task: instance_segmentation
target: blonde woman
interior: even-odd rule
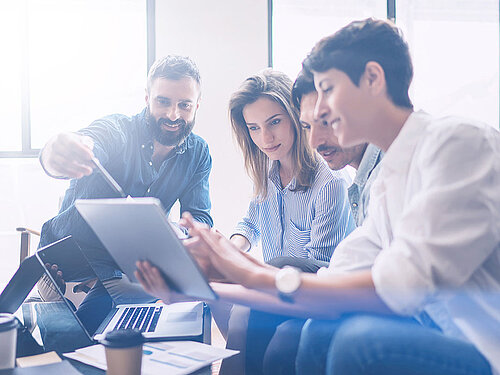
[[[292,81],[283,73],[271,70],[265,70],[246,79],[230,99],[229,110],[232,128],[243,154],[247,171],[254,183],[254,198],[250,203],[247,214],[237,226],[230,240],[245,252],[260,242],[262,248],[264,261],[279,267],[289,264],[300,268],[304,271],[314,272],[329,261],[336,246],[355,226],[347,198],[346,182],[340,173],[331,171],[308,146],[306,136],[300,124],[298,114],[291,104]]]
[[[327,266],[337,244],[356,227],[351,213],[347,195],[347,183],[339,172],[333,171],[317,157],[308,144],[305,132],[300,125],[299,115],[291,103],[292,81],[283,73],[271,70],[265,70],[246,79],[240,87],[230,98],[229,111],[233,132],[243,153],[246,169],[254,184],[254,197],[250,203],[246,216],[239,222],[230,240],[244,252],[260,242],[265,262],[275,267],[294,266],[305,272],[316,272],[320,267]],[[246,356],[248,373],[259,373],[260,369],[248,369],[248,363],[261,364],[260,358],[277,325],[285,318],[280,316],[271,316],[255,311],[250,314],[248,308],[239,306],[232,307],[229,321],[227,315],[229,306],[220,303],[211,305],[212,311],[219,327],[223,333],[227,332],[227,347],[240,350],[240,354],[223,362],[220,374],[242,373]],[[247,332],[251,332],[252,336],[247,338]]]

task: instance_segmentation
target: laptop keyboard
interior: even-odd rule
[[[138,329],[142,332],[154,332],[157,326],[157,324],[163,308],[163,306],[158,306],[156,307],[129,307],[125,308],[120,317],[113,330],[122,329]]]

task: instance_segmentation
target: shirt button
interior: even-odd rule
[[[145,147],[144,143],[142,146],[141,144],[141,148],[144,149]]]
[[[148,188],[147,191],[147,193],[150,193],[150,190],[152,189]]]
[[[153,165],[152,161],[150,161],[149,164],[151,167]]]
[[[353,207],[355,208],[359,205],[357,203],[353,203],[352,206]]]

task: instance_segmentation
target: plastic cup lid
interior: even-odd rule
[[[2,313],[0,315],[0,332],[7,331],[17,327],[17,322],[15,318],[12,314]]]
[[[140,330],[134,329],[122,329],[108,332],[103,340],[99,342],[106,347],[113,348],[126,348],[133,347],[144,344],[144,338]]]

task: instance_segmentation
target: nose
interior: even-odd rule
[[[262,129],[262,139],[265,145],[269,145],[273,142],[274,138],[274,134],[273,134],[272,130],[271,130],[264,126]]]
[[[308,140],[309,144],[312,149],[316,149],[325,142],[324,135],[322,129],[322,125],[320,125],[321,121],[316,121],[314,122],[316,123],[311,125],[309,131],[307,132]]]
[[[166,112],[166,116],[169,120],[174,121],[178,120],[179,118],[179,114],[178,107],[175,105],[171,105],[167,108]]]
[[[318,97],[316,103],[314,111],[314,119],[317,120],[328,120],[328,118],[330,111],[329,107],[326,102],[325,97],[322,93],[318,93]]]

